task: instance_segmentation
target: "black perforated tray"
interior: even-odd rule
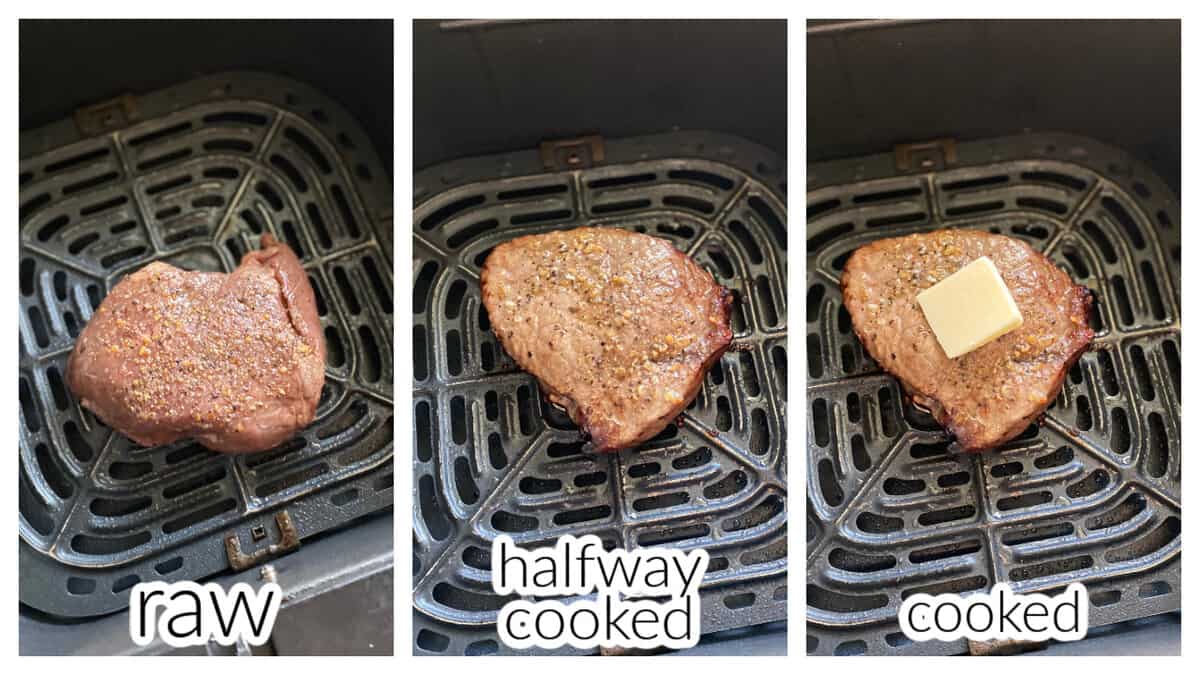
[[[806,323],[808,416],[807,651],[814,654],[920,654],[965,652],[966,642],[910,642],[894,622],[902,600],[912,593],[972,592],[1006,580],[1019,592],[1054,592],[1077,580],[1088,586],[1093,626],[1170,611],[1180,607],[1180,221],[1178,201],[1162,181],[1128,155],[1087,139],[1063,135],[1033,134],[810,165],[808,191]],[[871,240],[941,227],[974,227],[1025,239],[1095,293],[1096,348],[1080,358],[1043,420],[997,451],[976,455],[952,455],[945,431],[905,400],[896,381],[871,361],[852,331],[837,282],[849,253]]]
[[[281,540],[274,516],[285,511],[301,540],[392,504],[392,217],[390,180],[357,124],[334,103],[302,84],[262,74],[231,73],[207,77],[143,96],[123,98],[79,113],[76,118],[21,134],[20,189],[20,602],[59,617],[93,616],[123,608],[130,588],[137,581],[199,579],[229,568],[223,538],[235,534],[247,554]],[[297,250],[314,286],[328,346],[327,380],[315,422],[294,440],[268,452],[231,458],[190,443],[141,449],[82,410],[64,385],[65,364],[75,339],[106,293],[123,275],[158,259],[189,269],[229,271],[269,230]]]
[[[523,546],[547,545],[562,534],[595,534],[610,547],[666,546],[707,548],[712,558],[702,591],[704,633],[774,621],[786,617],[786,250],[785,167],[780,159],[754,144],[719,134],[687,132],[609,141],[544,157],[533,151],[454,162],[417,173],[414,180],[414,578],[414,652],[420,654],[485,654],[512,651],[497,640],[494,618],[506,599],[495,595],[490,586],[490,541],[504,532]],[[591,453],[566,415],[540,397],[535,379],[517,368],[495,340],[479,298],[478,271],[492,246],[518,235],[602,223],[666,237],[736,292],[734,348],[709,373],[698,397],[675,425],[639,448],[603,456]]]

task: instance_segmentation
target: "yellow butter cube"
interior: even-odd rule
[[[917,300],[932,330],[943,350],[949,358],[955,358],[978,348],[1021,326],[1023,318],[1006,284],[992,261],[986,257],[980,257],[916,296]]]

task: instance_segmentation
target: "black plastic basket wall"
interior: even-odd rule
[[[1180,234],[1178,201],[1158,178],[1129,156],[1089,140],[1070,136],[1033,134],[956,145],[943,143],[899,153],[810,165],[808,191],[806,331],[808,394],[807,650],[816,654],[913,654],[965,652],[967,643],[909,642],[894,621],[901,602],[912,593],[975,592],[1006,580],[1019,592],[1054,592],[1077,580],[1089,588],[1092,626],[1171,611],[1180,607]],[[1095,346],[1070,371],[1061,392],[1041,421],[996,451],[975,455],[954,455],[941,427],[906,401],[895,379],[879,370],[856,338],[840,296],[839,277],[851,251],[871,240],[943,227],[974,227],[1024,239],[1095,292]]]
[[[390,180],[360,129],[336,104],[301,84],[261,74],[234,73],[200,79],[144,96],[125,97],[77,112],[75,118],[22,134],[20,170],[20,598],[23,603],[58,617],[92,616],[123,608],[131,586],[139,581],[199,579],[230,568],[229,536],[246,557],[296,536],[301,539],[392,505],[392,217]],[[328,346],[327,380],[315,422],[294,440],[264,453],[233,457],[211,452],[193,443],[141,448],[83,411],[64,384],[65,365],[74,341],[105,295],[123,275],[158,259],[189,269],[228,271],[270,231],[298,253],[313,285]]]

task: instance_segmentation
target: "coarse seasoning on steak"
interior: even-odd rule
[[[1094,338],[1088,322],[1092,294],[1041,254],[1019,239],[972,230],[956,229],[878,240],[856,250],[846,263],[841,280],[844,302],[856,333],[874,360],[900,380],[917,405],[927,408],[953,436],[964,452],[975,452],[992,448],[1020,433],[1048,407],[1058,393],[1066,374]],[[993,260],[1023,317],[1023,326],[953,360],[945,355],[916,300],[916,295],[983,255]]]
[[[292,250],[269,235],[262,236],[261,249],[247,254],[232,273],[189,272],[157,261],[125,277],[112,289],[80,335],[68,363],[67,378],[70,389],[82,404],[107,424],[142,445],[152,446],[190,437],[216,451],[235,453],[265,450],[287,440],[312,421],[324,381],[325,345],[309,280]]]
[[[564,407],[599,452],[629,448],[652,437],[673,421],[697,394],[705,374],[729,347],[733,335],[730,327],[731,293],[716,283],[710,274],[664,239],[615,228],[591,227],[520,237],[497,246],[487,259],[481,273],[482,296],[492,327],[503,346],[520,367],[534,375],[551,401]]]

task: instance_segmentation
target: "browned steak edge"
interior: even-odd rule
[[[940,425],[946,428],[964,453],[978,453],[994,448],[1017,436],[1042,415],[1053,402],[1054,398],[1049,398],[1044,405],[1016,422],[1000,436],[994,439],[982,439],[964,432],[951,423],[948,415],[936,401],[927,405]],[[1056,392],[1060,390],[1069,371],[1083,354],[1091,347],[1092,331],[1086,327],[1076,332],[1078,345],[1055,375],[1049,391]],[[1076,313],[1072,315],[1087,318],[1093,301],[1090,291],[1084,287],[1076,285],[1074,289],[1076,297],[1074,301]],[[923,397],[923,401],[933,401]]]
[[[718,343],[712,352],[701,365],[695,377],[690,381],[686,390],[682,396],[682,402],[673,408],[666,414],[646,425],[645,430],[631,441],[621,444],[615,444],[608,438],[602,435],[591,435],[586,414],[581,412],[579,418],[571,417],[591,439],[597,452],[612,452],[630,447],[634,447],[654,437],[675,420],[687,407],[697,395],[709,370],[717,363],[728,350],[732,342],[732,331],[728,328],[732,310],[733,296],[731,292],[718,284],[721,292],[714,302],[714,308],[722,319],[723,334],[717,337]],[[682,258],[688,256],[677,251]]]

